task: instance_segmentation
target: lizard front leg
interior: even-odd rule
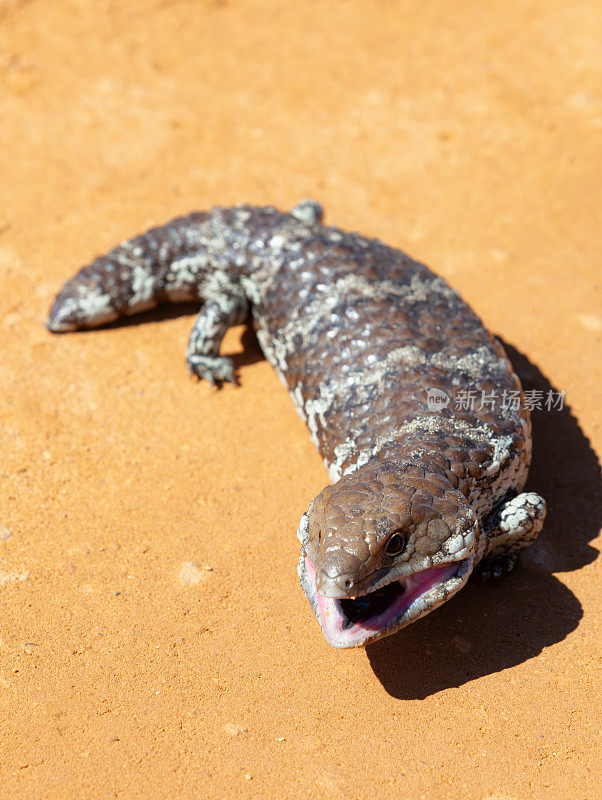
[[[485,555],[478,568],[481,580],[498,579],[512,570],[518,553],[529,546],[535,539],[542,528],[546,514],[546,504],[544,499],[536,493],[528,492],[518,495],[502,503],[487,516],[483,523],[483,532],[486,537]]]
[[[247,317],[249,309],[248,301],[242,288],[235,284],[222,285],[207,298],[196,319],[190,334],[187,352],[187,364],[191,373],[207,380],[213,385],[218,382],[226,381],[236,383],[235,367],[231,358],[219,355],[220,346],[225,334],[230,327],[244,322]]]

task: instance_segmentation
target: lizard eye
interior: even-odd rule
[[[384,548],[387,555],[394,556],[399,555],[405,549],[406,543],[406,536],[396,531],[388,540]]]

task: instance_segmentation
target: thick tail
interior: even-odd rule
[[[51,332],[64,332],[99,326],[120,317],[151,308],[164,301],[180,302],[200,299],[204,281],[213,270],[228,271],[242,259],[253,235],[268,240],[276,225],[292,221],[301,225],[320,223],[323,209],[315,200],[305,200],[298,204],[290,214],[284,214],[271,207],[238,206],[227,209],[216,207],[208,212],[196,212],[173,220],[164,226],[156,228],[123,243],[83,268],[65,284],[52,306],[46,325]]]
[[[83,268],[65,284],[53,303],[45,326],[52,332],[64,332],[99,326],[124,315],[128,315],[151,308],[165,300],[183,301],[197,299],[197,285],[190,270],[178,270],[179,285],[170,283],[174,264],[190,255],[196,231],[208,218],[208,213],[194,213],[173,220],[164,226],[151,229],[145,233],[121,244]],[[187,272],[191,281],[186,281]]]

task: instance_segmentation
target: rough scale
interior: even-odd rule
[[[226,329],[253,316],[261,348],[286,386],[330,472],[333,483],[314,499],[299,525],[301,584],[328,641],[338,647],[359,646],[394,632],[437,607],[462,587],[479,561],[483,572],[496,574],[511,567],[515,554],[533,541],[543,525],[546,503],[536,493],[522,493],[531,459],[531,427],[520,384],[503,349],[457,292],[425,266],[379,241],[322,224],[322,210],[315,201],[303,201],[291,213],[244,205],[190,214],[125,242],[92,263],[67,282],[52,306],[47,325],[53,333],[93,327],[162,303],[197,300],[203,303],[190,335],[186,362],[193,373],[212,382],[236,381],[232,361],[218,353]]]

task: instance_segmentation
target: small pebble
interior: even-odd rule
[[[11,538],[13,534],[11,530],[8,528],[4,526],[0,525],[0,541],[6,541]]]
[[[19,572],[8,572],[0,571],[0,586],[9,584],[9,583],[26,580],[29,576],[29,572],[26,571],[18,573]]]
[[[241,735],[246,732],[246,730],[243,725],[236,723],[226,723],[224,726],[224,731],[230,735],[235,736]]]
[[[202,570],[193,562],[183,562],[178,575],[180,581],[185,584],[190,585],[198,585],[208,578],[207,573],[213,570],[210,566],[205,565]]]

